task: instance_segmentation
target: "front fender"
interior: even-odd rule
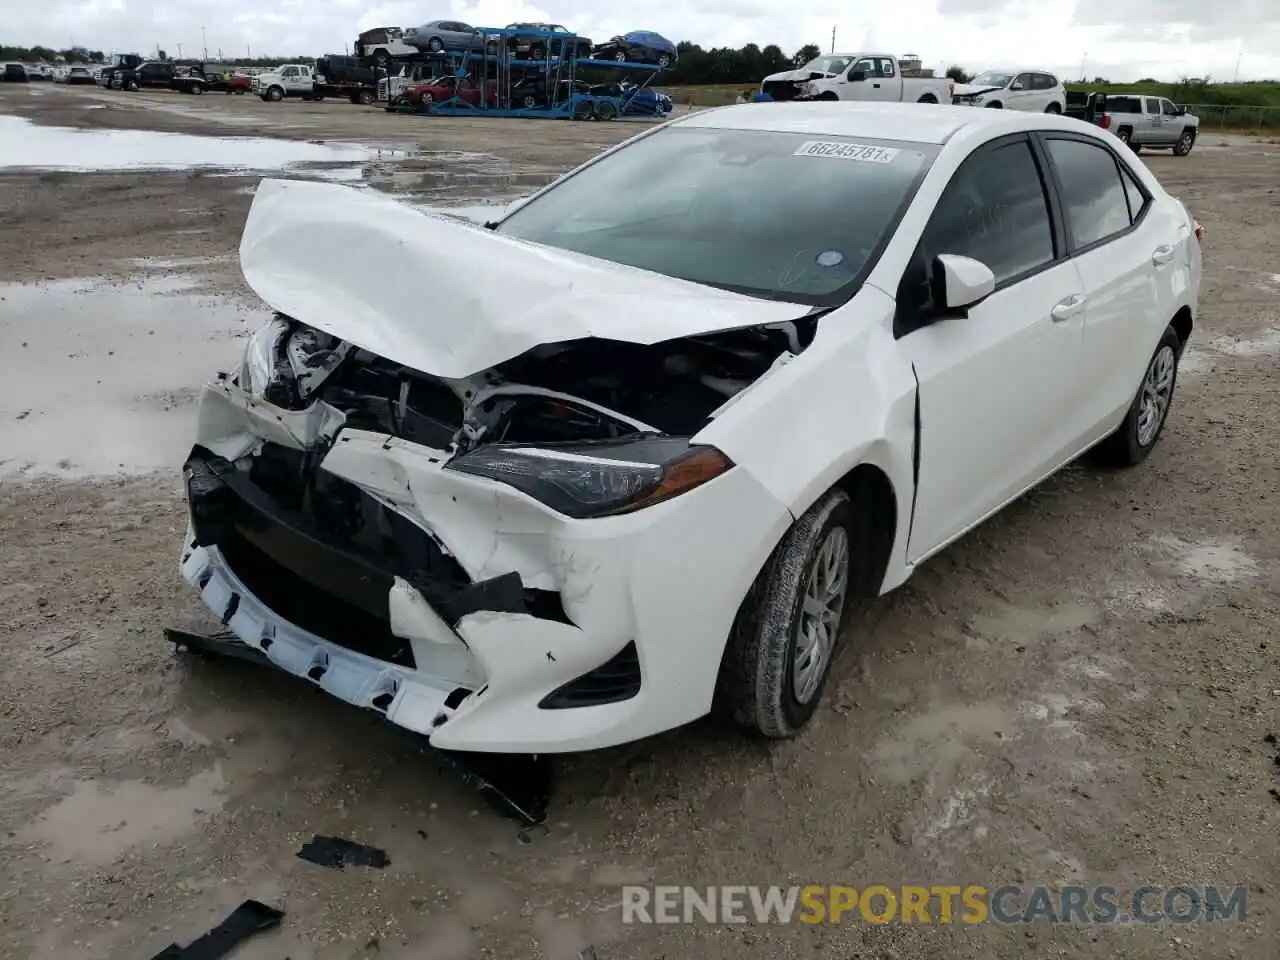
[[[914,493],[913,457],[915,441],[916,378],[908,360],[904,357],[892,335],[893,299],[874,287],[865,286],[850,303],[820,320],[814,341],[798,357],[758,380],[695,437],[694,442],[717,446],[798,517],[854,467],[870,463],[885,472],[897,500],[897,531],[886,584],[898,583],[906,575],[899,570],[904,558]]]

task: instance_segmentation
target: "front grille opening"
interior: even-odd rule
[[[544,698],[538,705],[543,709],[566,709],[601,705],[626,701],[636,696],[640,691],[642,680],[637,648],[633,640],[606,663],[560,687]]]
[[[234,525],[228,524],[216,542],[230,568],[253,595],[280,617],[315,635],[351,650],[401,666],[416,668],[410,642],[391,633],[389,621],[313,585],[262,551]]]

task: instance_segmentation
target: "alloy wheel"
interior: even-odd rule
[[[1152,444],[1164,420],[1171,402],[1176,366],[1176,359],[1172,347],[1166,344],[1159,349],[1150,364],[1143,382],[1137,427],[1137,441],[1142,448]]]
[[[793,666],[793,694],[797,702],[807,705],[816,694],[831,658],[840,627],[849,577],[850,558],[848,533],[843,526],[832,526],[810,561],[794,645]]]

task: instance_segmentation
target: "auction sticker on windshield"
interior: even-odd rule
[[[833,141],[807,141],[795,150],[794,155],[824,157],[878,163],[890,163],[901,153],[898,149],[853,143]]]

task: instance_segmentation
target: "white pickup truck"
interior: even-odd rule
[[[762,83],[761,91],[776,99],[847,100],[951,104],[953,82],[946,78],[920,77],[903,77],[895,56],[884,53],[826,54],[798,69],[768,76]],[[789,86],[795,91],[792,97],[782,92]]]

